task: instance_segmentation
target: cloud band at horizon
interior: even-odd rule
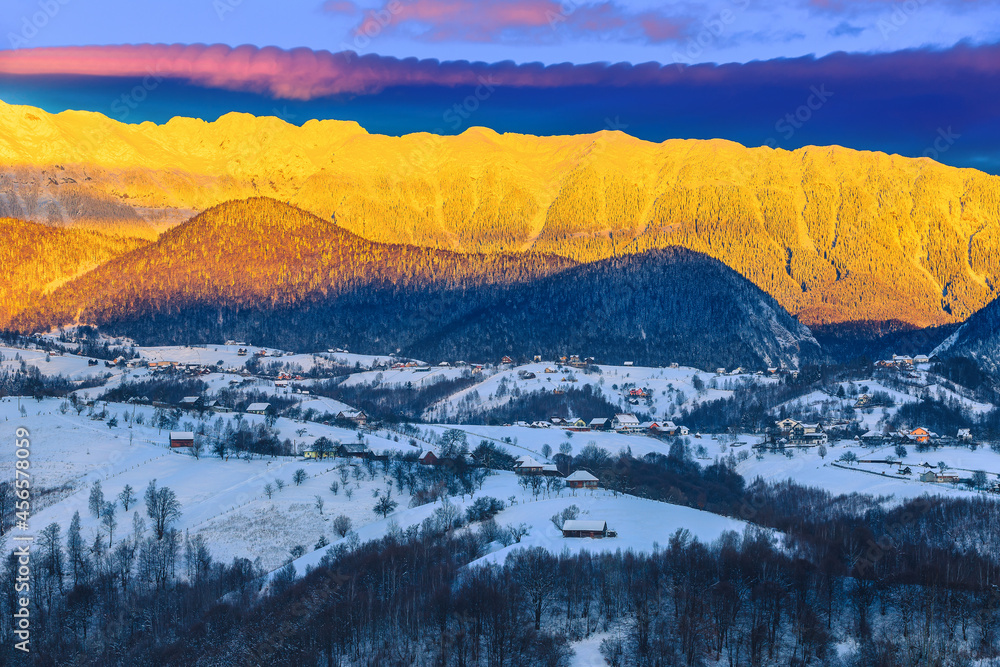
[[[727,138],[750,146],[763,145],[792,149],[806,145],[834,145],[936,159],[944,163],[1000,174],[1000,44],[874,54],[845,54],[720,65],[602,64],[544,66],[539,64],[444,62],[295,49],[188,45],[155,45],[53,48],[0,51],[0,99],[8,103],[35,105],[53,113],[71,108],[95,111],[124,122],[163,122],[176,115],[212,120],[229,111],[279,116],[298,125],[313,118],[355,120],[372,132],[396,135],[422,131],[454,135],[476,125],[499,131],[546,135],[619,129],[645,140],[660,141],[670,138]]]

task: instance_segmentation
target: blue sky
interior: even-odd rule
[[[528,62],[738,62],[836,52],[882,52],[921,47],[948,47],[963,41],[976,44],[1000,41],[1000,2],[976,0],[772,0],[723,0],[663,3],[644,0],[593,2],[536,0],[180,0],[149,2],[131,0],[7,0],[0,21],[3,48],[154,43],[210,43],[353,51],[401,57]]]

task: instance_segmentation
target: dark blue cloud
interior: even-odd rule
[[[865,31],[865,28],[860,26],[855,26],[846,21],[843,21],[829,31],[830,35],[835,37],[846,36],[857,36],[861,34]]]

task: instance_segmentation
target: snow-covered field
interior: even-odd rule
[[[709,543],[728,531],[743,532],[749,524],[699,510],[625,495],[615,495],[605,490],[565,490],[554,496],[534,498],[531,493],[522,489],[513,473],[500,472],[487,479],[482,488],[472,496],[450,499],[449,503],[462,512],[478,498],[485,496],[503,500],[508,506],[494,518],[500,526],[525,524],[529,532],[518,542],[505,547],[494,543],[495,549],[475,562],[501,562],[514,550],[528,547],[541,546],[556,554],[566,551],[576,553],[582,550],[593,552],[626,550],[650,552],[659,546],[665,546],[673,534],[680,530],[687,530],[691,537]],[[385,519],[376,520],[356,530],[361,542],[383,537],[390,531],[419,525],[434,514],[443,504],[439,502],[412,508],[400,509]],[[606,521],[610,530],[617,531],[617,537],[602,538],[564,538],[550,518],[573,505],[580,509],[580,519]],[[294,561],[298,572],[317,564],[328,550],[336,546],[339,541]]]
[[[856,463],[850,464],[837,460],[846,453],[851,452],[861,460],[883,460],[888,456],[894,456],[894,447],[866,448],[853,441],[836,441],[826,445],[827,455],[821,458],[817,448],[791,449],[792,457],[780,453],[762,452],[760,460],[750,446],[760,440],[759,436],[745,436],[739,439],[749,444],[734,446],[704,435],[701,439],[692,439],[692,447],[705,446],[708,459],[731,454],[738,457],[743,450],[749,455],[737,465],[737,471],[749,482],[759,477],[766,481],[777,482],[790,479],[801,485],[824,489],[835,495],[856,493],[890,497],[896,502],[924,495],[961,496],[970,497],[978,493],[957,485],[921,482],[918,475],[928,469],[917,464],[927,462],[936,466],[939,461],[944,461],[952,468],[966,467],[970,472],[960,476],[969,477],[972,470],[987,470],[991,481],[997,478],[991,473],[1000,472],[1000,455],[987,448],[979,448],[975,453],[964,447],[944,447],[918,454],[911,445],[902,465]],[[900,475],[899,468],[911,466],[911,474],[907,476]]]
[[[477,410],[500,407],[512,401],[516,396],[537,392],[549,392],[591,385],[595,393],[600,393],[611,403],[623,410],[648,413],[659,419],[668,419],[698,403],[726,398],[733,393],[728,388],[745,382],[768,383],[776,380],[751,374],[721,375],[688,367],[664,368],[614,366],[599,365],[600,372],[590,372],[566,366],[559,368],[555,362],[540,362],[505,369],[493,374],[483,373],[483,380],[431,406],[424,415],[425,419],[438,420],[458,414],[463,405],[473,404]],[[633,398],[630,394],[631,389],[644,389],[647,397]],[[588,420],[612,415],[571,415]],[[705,386],[700,393],[694,386],[696,375]],[[534,374],[533,378],[523,374]]]
[[[216,559],[248,557],[273,570],[288,561],[292,547],[302,546],[306,554],[294,562],[300,571],[319,560],[328,548],[316,548],[318,541],[339,542],[331,523],[339,515],[350,517],[356,539],[363,541],[423,523],[441,507],[441,501],[412,508],[377,465],[374,478],[353,462],[341,473],[342,460],[306,461],[299,456],[244,460],[233,454],[223,461],[206,451],[200,459],[168,448],[168,434],[152,426],[155,410],[149,406],[100,402],[94,407],[118,418],[117,427],[66,406],[62,399],[0,398],[0,439],[12,443],[14,428],[22,425],[31,433],[32,488],[50,490],[33,510],[30,526],[37,531],[52,521],[67,527],[74,512],[80,511],[85,537],[109,536],[87,507],[91,484],[100,479],[106,500],[114,500],[127,484],[140,499],[126,511],[120,503],[113,542],[130,534],[134,512],[145,513],[141,495],[151,480],[175,490],[183,512],[176,528],[205,537]],[[540,546],[552,551],[653,550],[681,528],[708,542],[726,531],[743,531],[747,524],[698,510],[601,491],[568,491],[535,497],[519,485],[513,473],[495,473],[472,495],[449,500],[461,512],[480,496],[496,497],[508,505],[495,519],[502,525],[525,525],[528,531],[520,542],[506,547],[493,542],[480,562],[500,561],[516,548]],[[891,503],[926,494],[970,496],[976,493],[958,485],[920,482],[919,473],[941,466],[964,478],[983,469],[991,482],[1000,478],[1000,456],[988,448],[944,447],[919,454],[911,445],[900,464],[870,463],[896,455],[893,447],[867,449],[852,440],[830,443],[824,458],[814,449],[792,449],[792,456],[751,450],[761,436],[692,434],[685,442],[703,466],[721,457],[737,456],[737,471],[747,479],[790,480],[837,494],[863,493],[886,497]],[[740,383],[771,383],[777,380],[755,375],[719,375],[695,369],[604,366],[592,373],[546,362],[515,367],[489,366],[474,374],[475,384],[431,406],[423,416],[430,420],[507,404],[515,395],[590,385],[620,409],[669,419],[699,403],[729,397]],[[361,439],[374,453],[438,450],[438,438],[449,429],[463,430],[471,450],[484,440],[500,445],[512,454],[546,461],[545,451],[578,453],[589,445],[637,456],[670,451],[668,441],[646,435],[517,426],[418,424],[415,432],[402,426],[361,432]],[[237,354],[239,346],[212,345],[139,348],[143,360],[221,366],[225,371],[198,376],[211,394],[235,385],[269,395],[297,398],[301,410],[335,414],[352,406],[322,396],[297,394],[271,379],[241,375],[248,357]],[[427,385],[472,374],[471,367],[434,367],[379,370],[372,366],[396,362],[392,357],[343,353],[289,354],[269,348],[261,363],[277,362],[305,372],[322,365],[357,366],[344,384]],[[152,369],[89,366],[85,356],[53,355],[34,349],[0,348],[0,369],[15,371],[24,363],[49,376],[63,375],[75,381],[101,377],[105,385],[76,391],[78,398],[92,400],[121,383],[152,377]],[[860,386],[889,395],[898,406],[928,395],[954,399],[975,413],[991,409],[930,382],[925,370],[918,370],[918,386],[897,390],[875,381],[843,385],[846,396],[816,390],[775,409],[789,413],[806,410],[825,415],[837,415],[853,406]],[[299,455],[321,436],[334,441],[357,442],[358,431],[282,417],[273,424],[281,441],[288,438]],[[575,504],[584,519],[604,519],[619,536],[603,540],[563,538],[549,517]],[[856,410],[864,428],[876,429],[896,408]],[[373,512],[377,498],[390,492],[400,506],[385,519]],[[253,425],[266,419],[262,416],[206,413],[205,424],[240,419]],[[13,471],[14,450],[0,448],[0,470]],[[198,427],[198,415],[185,412],[178,427],[183,431]],[[849,465],[837,459],[851,451],[862,461]],[[298,486],[291,479],[300,467],[308,478]],[[648,396],[633,400],[631,389],[643,389]],[[612,415],[575,415],[587,419]]]
[[[55,354],[49,355],[43,350],[0,347],[0,354],[4,358],[0,365],[0,371],[16,371],[21,365],[22,361],[27,366],[37,367],[42,375],[49,376],[56,376],[61,375],[73,380],[81,380],[113,374],[121,370],[105,367],[102,360],[97,366],[88,366],[88,357],[66,354]]]
[[[884,394],[890,397],[894,405],[890,407],[863,407],[854,411],[854,418],[860,423],[863,430],[874,430],[880,432],[885,422],[897,412],[900,406],[920,401],[924,396],[948,402],[954,401],[972,414],[982,414],[994,408],[991,404],[976,401],[956,393],[950,389],[930,380],[927,371],[912,371],[917,377],[912,386],[906,386],[902,390],[891,388],[876,380],[852,383],[846,382],[835,385],[844,389],[845,396],[842,398],[833,393],[816,390],[786,402],[775,408],[773,413],[801,414],[805,411],[824,416],[838,413],[842,410],[853,408],[860,393]]]
[[[541,451],[544,445],[549,445],[553,452],[559,452],[562,444],[569,443],[571,454],[576,455],[590,443],[606,449],[611,454],[629,450],[637,457],[653,452],[666,454],[670,447],[662,440],[640,434],[623,434],[606,431],[586,431],[576,432],[557,427],[539,428],[520,426],[448,425],[433,425],[425,428],[439,435],[450,429],[456,429],[464,432],[471,449],[484,439],[507,449],[515,456],[528,455],[540,460],[545,458]]]
[[[75,511],[80,511],[85,535],[102,531],[98,519],[89,515],[88,502],[92,482],[100,479],[106,500],[112,500],[129,484],[139,498],[151,479],[174,490],[183,509],[177,529],[204,533],[211,541],[213,553],[228,559],[236,555],[261,557],[264,566],[278,566],[294,545],[312,546],[322,534],[334,538],[326,523],[330,516],[345,513],[357,523],[374,520],[372,490],[384,486],[383,481],[349,479],[358,486],[352,499],[331,493],[329,486],[340,477],[333,461],[304,461],[295,456],[244,461],[233,455],[223,462],[206,451],[198,461],[187,452],[170,451],[167,433],[149,426],[153,411],[147,407],[109,403],[108,412],[119,416],[120,425],[114,428],[69,409],[64,415],[60,409],[61,399],[21,400],[27,416],[21,417],[16,399],[7,398],[0,400],[0,439],[13,443],[14,428],[22,426],[30,431],[33,486],[37,489],[69,488],[50,498],[32,515],[31,526],[37,530],[54,521],[66,527]],[[304,447],[320,436],[347,442],[356,441],[356,432],[331,426],[280,419],[275,425],[281,435]],[[414,450],[407,444],[369,433],[364,440],[373,452]],[[128,534],[134,511],[144,511],[141,501],[126,513],[120,504],[116,537]],[[0,452],[2,470],[14,471],[14,450],[8,446]],[[121,416],[145,414],[146,425],[128,428]],[[301,486],[294,486],[291,476],[300,467],[310,476]],[[287,485],[268,499],[263,488],[280,480]],[[321,516],[316,508],[316,495],[321,495],[329,505]],[[243,418],[251,423],[264,418],[249,414]],[[211,415],[215,418],[232,419],[234,415]]]

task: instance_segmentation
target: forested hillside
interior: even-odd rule
[[[245,338],[257,343],[306,350],[345,345],[358,352],[399,351],[419,358],[491,360],[498,355],[587,354],[606,360],[674,361],[705,366],[798,364],[799,358],[813,358],[819,351],[810,333],[768,296],[720,262],[686,250],[674,248],[574,267],[569,259],[530,253],[474,255],[366,241],[323,220],[273,200],[258,198],[218,206],[163,235],[158,242],[109,262],[50,294],[12,320],[17,329],[28,332],[77,321],[97,324],[149,344]]]
[[[967,357],[975,360],[977,364],[991,373],[1000,381],[1000,300],[995,300],[971,317],[951,338],[944,343],[939,351],[939,357]]]
[[[145,241],[133,238],[109,236],[84,230],[57,229],[49,226],[6,218],[0,218],[0,283],[0,326],[9,321],[11,316],[34,303],[47,293],[69,280],[120,255],[145,245]]]
[[[352,293],[362,287],[372,290],[431,287],[459,289],[498,283],[512,283],[545,275],[573,264],[568,259],[532,254],[464,255],[411,246],[371,243],[305,212],[270,199],[256,198],[219,205],[164,234],[156,243],[109,262],[51,294],[14,319],[15,328],[37,330],[53,322],[69,322],[78,318],[98,322],[133,317],[144,311],[170,313],[184,308],[205,307],[213,309],[278,308]]]
[[[946,167],[932,161],[830,147],[809,147],[794,151],[748,148],[726,141],[673,140],[654,145],[617,132],[557,137],[502,135],[477,127],[454,137],[419,134],[397,137],[370,135],[353,123],[311,121],[299,128],[277,119],[230,113],[213,123],[177,118],[163,125],[122,125],[98,114],[71,112],[53,115],[34,109],[0,104],[0,157],[22,175],[4,184],[8,214],[47,222],[52,217],[38,202],[58,201],[71,219],[131,226],[145,234],[184,218],[184,211],[204,209],[231,199],[263,195],[290,202],[369,240],[469,252],[533,250],[587,262],[676,244],[710,255],[746,276],[807,324],[897,320],[919,328],[961,321],[994,298],[1000,279],[1000,178],[973,170]]]
[[[504,350],[526,357],[535,352],[548,358],[575,353],[593,355],[607,362],[634,361],[639,364],[655,365],[674,361],[702,368],[747,366],[753,368],[785,365],[797,368],[802,360],[816,360],[820,348],[807,328],[789,315],[775,300],[721,262],[683,248],[668,248],[578,266],[543,280],[522,284],[507,290],[495,307],[479,309],[457,322],[437,340],[421,341],[413,352],[436,358],[453,358],[462,355],[484,358],[493,350]]]

